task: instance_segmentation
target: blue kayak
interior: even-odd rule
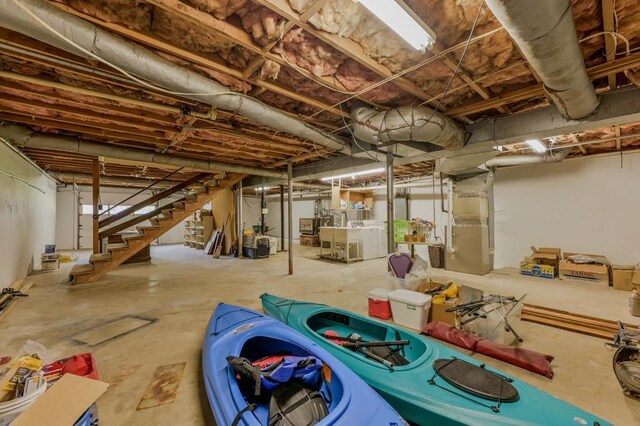
[[[287,324],[329,351],[361,377],[391,404],[406,420],[422,426],[441,425],[541,425],[606,426],[608,422],[517,379],[483,364],[474,359],[424,336],[394,325],[330,306],[300,301],[264,294],[261,298],[264,312]],[[383,352],[375,347],[386,342],[404,342],[387,346]]]
[[[204,381],[210,405],[217,423],[222,426],[232,425],[236,421],[239,426],[269,426],[269,401],[255,401],[253,393],[240,384],[238,373],[229,365],[228,358],[241,357],[250,361],[255,361],[278,354],[286,354],[295,357],[314,357],[322,362],[323,380],[319,391],[323,395],[330,395],[329,401],[325,401],[329,413],[316,425],[364,425],[401,426],[406,424],[394,409],[389,405],[366,383],[328,352],[286,325],[260,313],[238,306],[219,303],[208,325],[202,354]],[[253,404],[252,410],[246,409]]]

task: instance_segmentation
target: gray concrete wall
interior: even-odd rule
[[[56,228],[56,186],[55,181],[3,142],[0,142],[0,288],[8,287],[15,281],[23,278],[31,272],[41,268],[40,256],[44,251],[45,244],[54,244]]]

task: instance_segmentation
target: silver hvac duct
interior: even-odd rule
[[[442,114],[424,106],[404,106],[385,111],[379,111],[366,107],[359,107],[352,109],[351,115],[354,135],[360,139],[374,145],[396,141],[407,141],[428,142],[450,150],[463,148],[464,144],[464,131],[450,119]]]
[[[287,175],[282,172],[260,168],[249,167],[211,161],[181,157],[133,148],[129,148],[101,143],[85,141],[74,137],[40,133],[35,132],[25,126],[0,121],[0,137],[7,139],[22,147],[46,149],[79,153],[95,156],[102,156],[112,158],[184,167],[206,171],[219,171],[277,178],[282,178]]]
[[[581,119],[593,113],[598,105],[599,101],[585,67],[584,61],[579,44],[570,0],[486,0],[488,6],[518,46],[531,67],[541,78],[545,91],[565,117],[569,119]]]
[[[504,167],[526,165],[546,163],[554,163],[563,161],[568,155],[571,149],[564,149],[553,153],[520,155],[508,156],[502,156],[488,160],[484,164],[487,168]]]
[[[350,155],[352,149],[337,137],[248,96],[237,93],[211,79],[177,65],[140,46],[124,40],[86,21],[58,8],[44,0],[0,0],[0,26],[10,29],[87,59],[91,56],[62,39],[29,14],[31,13],[61,35],[107,62],[163,88],[180,93],[185,93],[184,97],[209,104],[214,107],[234,112],[249,118],[256,122],[312,141],[328,148]]]

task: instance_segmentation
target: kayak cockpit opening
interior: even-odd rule
[[[249,416],[255,416],[259,424],[292,424],[285,422],[295,419],[319,419],[331,413],[338,405],[343,397],[344,389],[341,381],[324,362],[303,348],[291,342],[264,336],[257,336],[246,340],[238,356],[228,356],[227,360],[232,381],[237,382],[244,401],[238,401],[238,416],[245,419]],[[290,416],[286,419],[281,418],[279,423],[274,416]]]
[[[408,365],[420,358],[427,350],[426,344],[412,334],[371,321],[366,320],[338,312],[327,311],[310,316],[307,321],[307,325],[315,332],[337,345],[358,353],[374,362],[377,362],[391,368]]]

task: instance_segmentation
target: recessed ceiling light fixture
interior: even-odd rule
[[[532,140],[527,140],[525,141],[534,151],[538,153],[542,153],[546,152],[547,148],[540,140],[536,139],[530,139]]]
[[[431,34],[409,13],[399,4],[394,0],[358,0],[361,4],[413,47],[418,50],[423,51],[432,47],[435,41],[435,37]]]
[[[322,181],[327,181],[344,178],[354,178],[358,176],[381,173],[385,171],[385,169],[383,168],[378,168],[374,169],[362,171],[351,173],[341,175],[326,177],[319,179]]]

